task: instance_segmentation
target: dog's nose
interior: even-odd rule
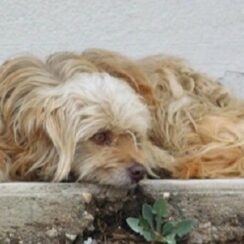
[[[146,173],[146,171],[144,167],[140,164],[136,162],[132,165],[132,166],[128,168],[128,170],[131,180],[135,182],[139,182],[143,178]]]

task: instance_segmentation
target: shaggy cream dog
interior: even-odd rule
[[[130,186],[142,179],[146,173],[154,177],[162,171],[168,172],[175,178],[201,178],[242,177],[244,173],[244,107],[242,102],[231,96],[222,85],[193,70],[182,61],[173,57],[156,56],[138,60],[131,60],[116,53],[97,49],[85,51],[81,54],[67,53],[59,53],[52,55],[44,62],[34,57],[19,57],[8,61],[0,67],[0,180],[29,180],[62,181],[71,176],[76,180],[121,186]]]

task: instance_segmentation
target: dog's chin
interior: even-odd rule
[[[114,188],[130,190],[136,188],[138,186],[139,182],[135,183],[137,182],[112,182],[114,183],[108,182],[104,182],[98,181],[100,182],[92,181],[80,181],[82,182],[92,184],[99,184],[101,186],[110,187]]]
[[[71,181],[77,181],[82,183],[97,184],[105,186],[108,186],[116,188],[132,189],[136,187],[137,186],[139,182],[136,182],[132,180],[126,170],[118,170],[118,169],[111,172],[110,172],[106,174],[103,172],[100,174],[99,170],[95,171],[94,174],[92,173],[87,176],[86,176],[82,178],[76,177]]]
[[[134,189],[132,188],[135,188],[138,184],[140,182],[136,182],[132,180],[128,177],[129,178],[120,178],[118,177],[115,179],[112,178],[112,179],[108,181],[100,181],[100,183],[98,184],[104,185],[111,186],[115,188]]]

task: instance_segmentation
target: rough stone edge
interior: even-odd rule
[[[153,190],[155,192],[173,192],[186,193],[190,194],[192,193],[196,194],[197,193],[201,194],[206,193],[235,193],[239,192],[244,194],[244,179],[215,179],[211,180],[145,180],[140,182],[140,186],[144,191],[149,193]]]
[[[27,182],[13,182],[9,183],[0,183],[0,196],[15,195],[35,195],[58,194],[81,194],[89,192],[89,193],[100,198],[105,198],[107,197],[115,200],[121,196],[127,193],[126,189],[115,188],[111,186],[100,186],[92,184],[84,183],[59,183]]]

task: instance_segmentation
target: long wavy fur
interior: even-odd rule
[[[23,180],[49,180],[60,181],[68,177],[71,171],[78,142],[86,140],[94,133],[87,127],[86,136],[83,132],[87,125],[81,108],[85,108],[85,103],[75,102],[76,97],[71,97],[60,88],[79,74],[91,75],[95,73],[105,73],[129,85],[147,108],[150,113],[151,126],[148,118],[144,118],[148,128],[142,147],[145,157],[145,165],[150,173],[158,172],[162,169],[169,171],[175,178],[203,178],[240,177],[244,176],[244,111],[243,102],[234,97],[218,82],[194,70],[183,61],[177,58],[158,55],[138,60],[133,60],[114,52],[97,49],[91,49],[79,54],[65,52],[53,54],[44,61],[32,56],[18,57],[8,61],[1,66],[0,73],[0,179]],[[60,90],[59,94],[54,92],[55,88]]]

